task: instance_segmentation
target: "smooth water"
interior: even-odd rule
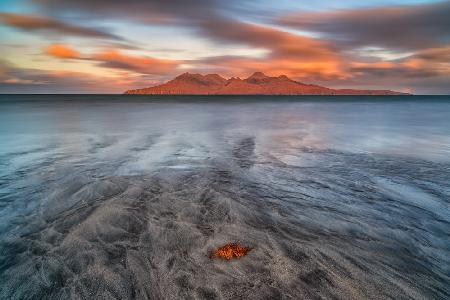
[[[450,97],[231,97],[35,96],[2,96],[0,100],[0,299],[299,299],[303,298],[374,299],[450,299]],[[229,242],[238,242],[254,248],[247,256],[231,261],[209,258],[210,251]]]

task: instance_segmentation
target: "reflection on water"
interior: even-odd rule
[[[214,299],[339,298],[343,299],[380,298],[449,298],[450,248],[450,100],[445,98],[389,97],[314,97],[310,98],[262,97],[199,97],[49,96],[0,96],[0,299],[66,298],[89,299],[176,299],[185,298]],[[221,246],[235,241],[253,249],[243,258],[228,261],[210,258],[209,253]]]

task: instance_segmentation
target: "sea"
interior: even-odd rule
[[[0,299],[450,299],[450,96],[143,96],[121,95],[0,95]],[[212,256],[214,250],[230,242],[252,248],[245,256],[228,260]]]

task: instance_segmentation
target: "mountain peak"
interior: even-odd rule
[[[205,79],[217,82],[222,82],[222,83],[226,82],[226,79],[217,74],[208,74],[204,76]]]
[[[205,77],[216,78],[220,78],[225,79],[219,75],[215,73],[213,73],[205,75]]]
[[[185,79],[199,76],[201,74],[188,73],[190,72],[187,72],[183,73],[180,75],[175,78],[177,79]]]
[[[264,79],[269,77],[264,74],[265,73],[260,72],[256,72],[254,73],[249,77],[246,79]]]

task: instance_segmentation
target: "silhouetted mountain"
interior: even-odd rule
[[[233,77],[228,80],[216,74],[210,74],[206,75],[186,73],[180,75],[174,79],[157,86],[126,91],[125,94],[167,94],[190,95],[402,95],[403,93],[387,90],[367,90],[345,89],[332,89],[317,85],[310,84],[306,84],[292,80],[285,75],[274,77],[267,76],[261,72],[257,72],[245,79]]]

